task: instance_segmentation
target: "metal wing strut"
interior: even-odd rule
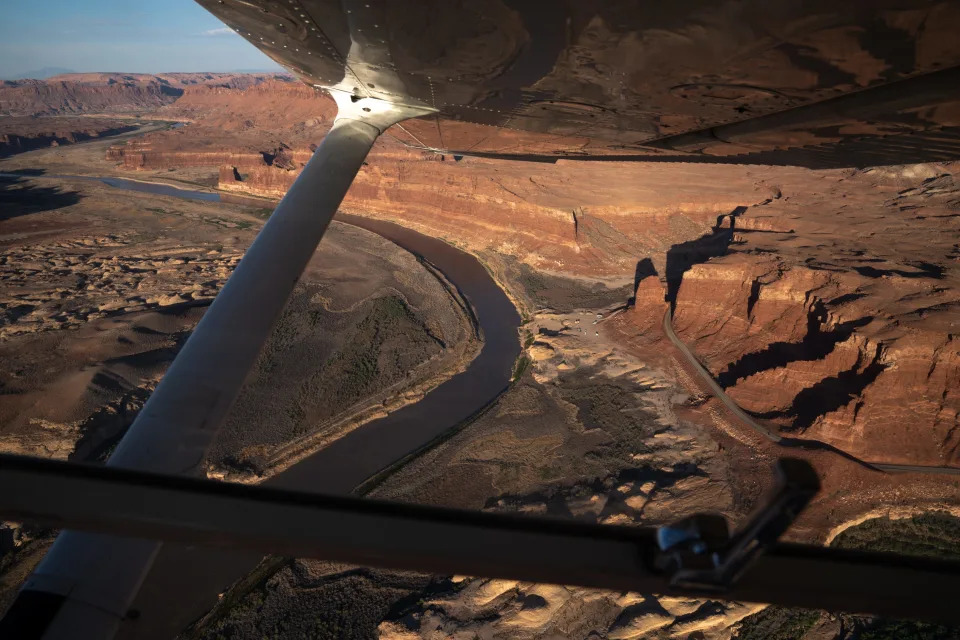
[[[111,467],[193,476],[202,474],[205,455],[295,285],[377,137],[393,123],[431,111],[333,91],[339,111],[333,127],[259,233],[107,463]],[[157,541],[67,530],[61,533],[40,565],[26,581],[19,597],[35,598],[40,593],[63,600],[42,638],[72,640],[82,628],[82,638],[103,639],[112,638],[149,570],[161,544]]]

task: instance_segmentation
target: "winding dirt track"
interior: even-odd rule
[[[680,351],[710,389],[715,397],[719,400],[745,425],[763,437],[781,446],[813,450],[827,450],[872,469],[888,473],[917,473],[955,475],[960,475],[960,468],[955,467],[897,464],[863,461],[825,442],[798,438],[785,438],[753,419],[730,398],[705,367],[700,363],[686,344],[681,341],[674,331],[672,320],[672,312],[669,308],[664,315],[663,330],[667,337]]]

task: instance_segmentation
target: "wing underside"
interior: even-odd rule
[[[225,23],[309,85],[436,109],[436,114],[396,127],[392,134],[411,146],[450,152],[515,156],[753,162],[818,166],[856,166],[953,159],[960,151],[957,128],[960,123],[960,45],[950,27],[960,21],[960,3],[915,0],[858,2],[683,1],[670,3],[620,2],[507,2],[499,0],[414,2],[303,0],[198,0]]]

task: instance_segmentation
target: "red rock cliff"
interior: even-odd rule
[[[408,148],[389,132],[378,143],[343,204],[346,210],[403,224],[483,254],[506,254],[542,271],[617,284],[639,282],[633,317],[643,331],[654,331],[662,317],[664,293],[675,305],[676,330],[744,408],[793,436],[821,439],[865,459],[940,464],[957,463],[960,374],[956,335],[960,304],[958,266],[955,165],[929,165],[865,171],[811,171],[797,168],[669,163],[598,163],[565,161],[549,164],[437,156]],[[195,120],[189,126],[110,151],[128,167],[211,166],[223,190],[279,197],[288,188],[331,122],[332,104],[307,88],[277,82],[243,89],[189,88],[182,99],[164,110]]]

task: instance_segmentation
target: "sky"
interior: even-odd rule
[[[0,0],[0,78],[7,78],[46,67],[60,67],[79,72],[111,71],[148,73],[192,71],[277,70],[281,68],[192,0]]]

